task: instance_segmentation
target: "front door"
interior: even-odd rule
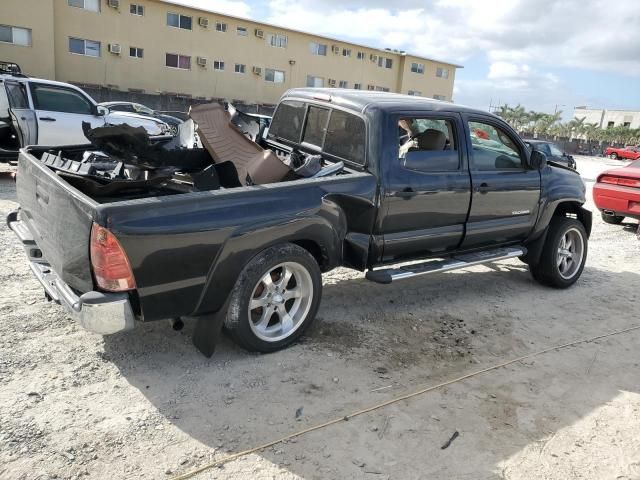
[[[85,144],[89,142],[84,135],[82,127],[82,122],[89,122],[93,128],[104,125],[104,117],[96,115],[96,110],[94,104],[80,92],[73,89],[61,86],[31,82],[30,87],[38,124],[38,145],[64,145]]]
[[[463,130],[460,116],[453,113],[442,113],[426,114],[422,112],[416,115],[406,114],[388,117],[388,141],[381,167],[383,178],[381,229],[383,248],[383,261],[388,262],[418,255],[431,256],[456,249],[462,240],[470,199],[470,178],[466,159]]]
[[[472,197],[465,239],[462,245],[463,249],[517,242],[526,239],[537,219],[541,185],[540,170],[529,168],[525,145],[511,129],[495,118],[478,116],[465,116],[465,127],[468,147],[471,153],[470,158],[472,185]]]

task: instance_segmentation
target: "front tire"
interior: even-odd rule
[[[609,156],[609,158],[616,160],[618,159],[618,155],[615,153],[611,153]]]
[[[322,281],[320,269],[314,257],[304,249],[294,244],[283,244],[266,249],[251,260],[244,268],[237,281],[231,296],[225,326],[231,336],[239,345],[248,350],[269,353],[287,347],[300,337],[313,321],[319,307],[322,291]]]
[[[608,224],[617,225],[621,224],[625,217],[624,216],[606,215],[603,213],[601,213],[601,217],[604,222]]]
[[[548,233],[538,265],[531,265],[530,270],[535,280],[542,284],[556,288],[566,288],[574,284],[581,275],[586,261],[588,248],[588,238],[582,223],[575,219],[563,217],[554,217],[550,223]]]

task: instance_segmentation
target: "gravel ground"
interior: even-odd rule
[[[298,345],[270,356],[245,353],[225,339],[212,359],[203,358],[191,345],[192,324],[177,334],[164,322],[141,326],[130,333],[103,338],[83,331],[56,305],[45,302],[41,288],[32,276],[19,243],[7,228],[0,228],[0,468],[1,479],[162,479],[174,476],[228,455],[404,394],[547,347],[640,324],[637,305],[640,286],[640,243],[635,237],[636,221],[617,226],[606,225],[595,215],[587,266],[577,286],[563,292],[536,285],[523,264],[513,261],[409,280],[388,286],[367,283],[360,273],[340,269],[324,276],[325,291],[317,322]],[[200,474],[197,479],[419,479],[640,479],[640,381],[638,349],[639,330],[531,358],[309,434]],[[578,156],[578,166],[589,189],[599,171],[620,162]],[[15,188],[9,176],[0,176],[0,216],[15,208]],[[447,449],[441,448],[456,430],[460,434]]]

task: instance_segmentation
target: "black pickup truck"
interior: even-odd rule
[[[47,297],[61,303],[86,329],[105,335],[133,328],[136,321],[194,318],[213,326],[196,331],[216,335],[223,325],[242,347],[267,353],[288,345],[301,335],[316,316],[322,293],[321,273],[343,266],[366,272],[366,278],[380,284],[515,257],[527,263],[534,278],[545,286],[567,288],[580,277],[586,260],[592,213],[584,208],[585,187],[577,171],[547,161],[543,153],[529,150],[511,127],[494,115],[444,102],[386,93],[333,89],[292,89],[281,98],[268,133],[258,141],[285,162],[290,155],[319,157],[323,167],[340,165],[331,176],[293,177],[266,184],[249,183],[212,189],[193,189],[180,173],[137,190],[102,195],[52,166],[51,156],[86,159],[88,147],[28,148],[21,150],[17,175],[17,192],[20,208],[8,216],[7,223],[24,245],[33,271],[44,287]]]

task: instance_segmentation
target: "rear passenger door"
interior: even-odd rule
[[[35,113],[29,106],[28,92],[25,83],[8,80],[4,82],[9,106],[9,115],[14,129],[18,135],[21,147],[37,144],[38,135],[36,118]]]
[[[537,219],[541,182],[540,171],[529,167],[525,145],[511,129],[501,122],[491,117],[473,116],[465,116],[466,140],[470,153],[469,157],[472,186],[472,200],[462,249],[517,242],[526,239]]]
[[[383,261],[387,262],[409,257],[436,255],[441,252],[456,250],[463,238],[464,228],[470,201],[470,179],[466,157],[466,146],[464,140],[464,132],[459,114],[450,113],[422,113],[388,116],[386,128],[391,142],[395,144],[393,148],[385,149],[385,157],[381,163],[383,186],[381,226],[384,247]]]

